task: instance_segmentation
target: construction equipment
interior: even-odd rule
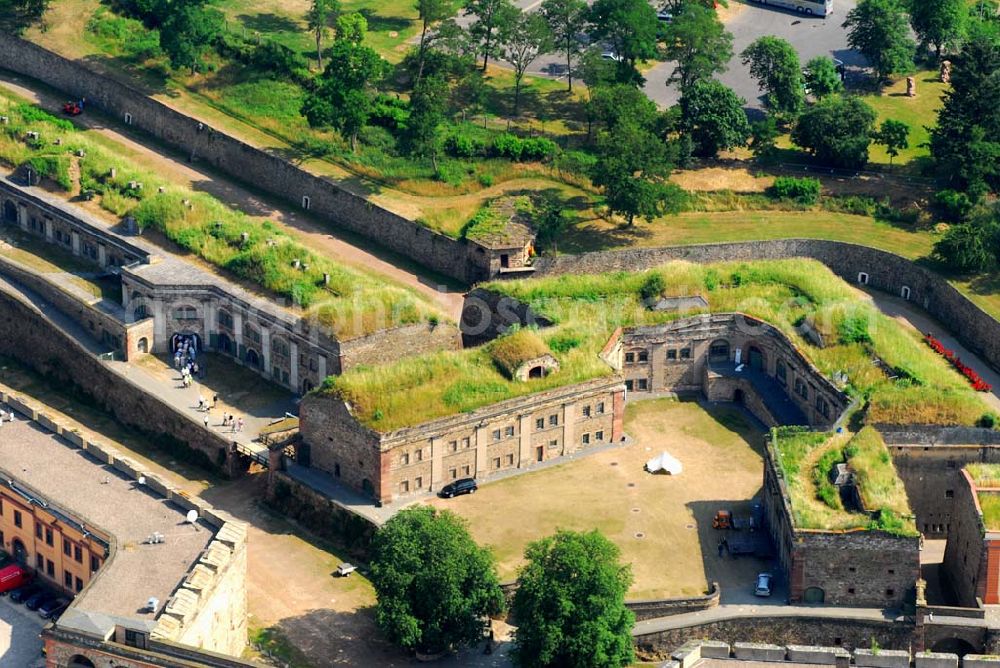
[[[712,525],[714,529],[727,530],[733,528],[733,523],[732,512],[728,510],[718,510],[713,519]]]

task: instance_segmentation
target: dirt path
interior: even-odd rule
[[[410,287],[432,299],[440,308],[457,321],[461,314],[462,292],[458,287],[446,285],[442,278],[421,269],[412,262],[386,251],[366,247],[344,235],[331,233],[330,227],[311,217],[289,210],[235,182],[187,162],[147,138],[131,132],[127,133],[103,115],[89,112],[73,119],[77,125],[101,135],[124,147],[136,162],[172,181],[212,195],[228,205],[250,215],[270,219],[315,251],[347,264],[381,274],[393,281]],[[55,113],[60,109],[64,99],[33,81],[2,71],[0,78],[1,86]]]

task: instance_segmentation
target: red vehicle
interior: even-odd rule
[[[20,566],[12,564],[0,569],[0,594],[4,594],[12,590],[28,584],[31,580],[31,573]]]
[[[63,108],[63,112],[68,115],[72,116],[76,116],[81,114],[83,110],[82,103],[69,101],[64,104]]]

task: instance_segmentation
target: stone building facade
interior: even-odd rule
[[[0,221],[58,245],[101,270],[121,277],[122,301],[104,304],[101,313],[75,303],[70,295],[56,303],[59,309],[93,330],[95,318],[106,336],[99,336],[126,359],[148,353],[169,353],[181,336],[195,340],[200,349],[218,352],[301,395],[318,386],[325,377],[356,365],[377,363],[402,355],[460,347],[459,331],[449,324],[392,325],[368,335],[339,340],[324,327],[295,311],[258,297],[232,283],[172,257],[164,257],[142,239],[125,237],[83,212],[37,190],[0,178]]]
[[[765,452],[763,498],[767,526],[775,545],[781,570],[787,576],[790,603],[819,603],[855,607],[899,608],[912,593],[920,573],[920,536],[900,536],[877,530],[857,530],[829,531],[806,529],[796,526],[786,483],[780,471],[774,446],[769,443]]]
[[[993,530],[986,526],[980,501],[981,494],[997,495],[1000,491],[982,491],[965,469],[958,471],[959,480],[953,492],[953,512],[949,528],[944,560],[944,572],[960,606],[976,607],[1000,603],[1000,531]]]
[[[336,479],[385,503],[417,493],[437,491],[450,481],[471,476],[480,480],[513,470],[529,470],[536,464],[598,446],[623,440],[624,387],[620,379],[613,377],[580,383],[501,402],[477,410],[382,434],[357,422],[345,401],[330,396],[312,395],[303,400],[300,415],[301,434],[308,447],[311,466],[331,474]]]
[[[666,392],[687,393],[702,393],[711,401],[735,401],[743,404],[768,426],[800,424],[829,428],[849,405],[848,397],[828,379],[776,328],[752,317],[737,313],[719,313],[681,319],[664,325],[627,328],[622,332],[616,366],[620,365],[627,391],[641,394]]]

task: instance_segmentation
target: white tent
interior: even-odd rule
[[[646,462],[645,468],[648,472],[653,473],[664,472],[673,475],[679,475],[682,471],[682,463],[665,451]]]

